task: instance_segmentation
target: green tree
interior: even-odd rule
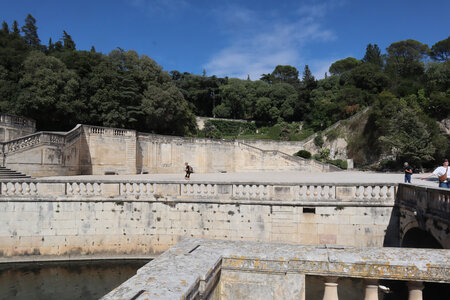
[[[277,65],[273,72],[271,74],[275,82],[281,83],[296,84],[297,84],[299,80],[298,79],[299,72],[298,71],[295,67],[288,65]]]
[[[20,80],[19,84],[21,89],[16,102],[16,110],[17,114],[34,118],[42,129],[52,129],[57,123],[59,128],[64,129],[71,129],[76,122],[77,115],[84,110],[84,104],[78,100],[79,79],[73,71],[67,70],[66,66],[57,58],[46,56],[42,53],[38,52],[32,52],[24,62],[24,76]]]
[[[443,40],[442,40],[438,42],[432,46],[430,55],[433,60],[440,61],[448,61],[450,56],[450,35],[447,39]]]
[[[340,60],[337,61],[332,64],[329,69],[330,74],[335,75],[341,75],[345,72],[349,71],[354,68],[358,66],[362,63],[361,61],[355,58],[351,57],[347,57],[347,58]]]
[[[377,66],[382,67],[383,65],[383,58],[381,54],[381,52],[377,44],[371,45],[373,44],[368,44],[366,48],[366,52],[362,61],[366,63],[370,63]]]
[[[24,38],[27,43],[38,50],[40,47],[40,40],[38,37],[36,22],[36,19],[30,14],[28,14],[25,20],[25,25],[21,27],[24,34]]]
[[[305,65],[304,72],[303,70],[302,82],[303,88],[308,89],[306,90],[311,90],[317,87],[317,82],[315,78],[310,70],[308,65]]]
[[[12,34],[16,37],[19,37],[20,35],[20,31],[18,23],[15,19],[13,22],[12,30]]]
[[[427,45],[419,42],[415,40],[409,39],[410,40],[401,41],[393,43],[387,48],[388,55],[387,60],[387,69],[401,76],[406,77],[410,76],[419,75],[423,73],[424,69],[424,65],[422,61],[429,53],[429,49]]]
[[[9,27],[7,22],[5,21],[3,21],[2,26],[2,31],[5,33],[9,34]]]
[[[73,41],[71,36],[64,30],[63,31],[63,35],[62,39],[63,43],[63,48],[67,50],[75,50],[75,48],[76,46],[74,41]]]

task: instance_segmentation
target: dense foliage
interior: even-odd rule
[[[0,33],[0,111],[35,118],[40,129],[69,129],[78,123],[127,128],[165,134],[194,135],[197,131],[194,115],[251,120],[266,126],[264,134],[271,138],[293,140],[324,129],[339,120],[351,116],[365,107],[372,106],[371,114],[361,134],[350,141],[349,152],[360,166],[384,159],[406,160],[419,165],[433,162],[449,154],[449,138],[440,133],[436,122],[450,115],[450,37],[438,42],[430,48],[416,40],[393,42],[384,55],[376,44],[367,46],[365,55],[361,59],[350,57],[332,63],[329,71],[331,75],[316,81],[307,64],[301,73],[294,66],[277,65],[272,73],[264,74],[256,81],[214,76],[198,75],[176,71],[166,72],[148,56],[118,48],[107,55],[96,52],[94,46],[88,51],[77,50],[75,42],[67,31],[63,31],[61,38],[54,43],[51,38],[46,46],[42,44],[37,31],[37,21],[29,14],[21,28],[16,20],[10,26],[4,21]],[[219,122],[209,122],[200,135],[218,138],[231,134],[259,135],[262,130],[255,127],[246,128]],[[316,146],[322,142],[317,137]]]

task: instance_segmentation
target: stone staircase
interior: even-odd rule
[[[31,176],[9,169],[5,167],[1,167],[0,165],[0,179],[12,179],[31,178]]]

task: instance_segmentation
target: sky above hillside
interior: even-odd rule
[[[216,0],[84,0],[72,1],[0,0],[0,11],[1,21],[6,21],[10,26],[15,19],[23,27],[25,18],[30,12],[37,21],[38,33],[42,44],[47,44],[50,37],[55,43],[65,30],[71,35],[78,50],[90,50],[93,44],[98,51],[106,54],[118,47],[150,56],[167,71],[176,70],[200,75],[205,69],[208,76],[212,75],[245,78],[249,75],[252,80],[260,79],[261,74],[272,72],[276,65],[293,65],[301,72],[307,63],[316,77],[322,78],[332,62],[351,56],[361,59],[364,55],[367,44],[378,44],[383,53],[391,43],[408,39],[414,39],[431,46],[435,43],[448,37],[450,33],[450,0],[423,1],[411,0],[381,0],[377,1],[343,0],[318,1]]]

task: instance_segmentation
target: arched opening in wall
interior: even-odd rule
[[[412,228],[405,234],[402,240],[401,247],[410,248],[426,248],[439,249],[443,249],[442,245],[428,232],[417,228]]]

